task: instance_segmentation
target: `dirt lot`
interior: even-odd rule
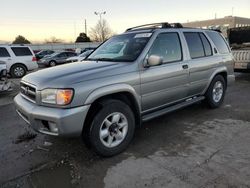
[[[108,187],[222,187],[250,187],[250,73],[238,73],[235,85],[228,89],[224,104],[220,109],[212,110],[207,109],[203,104],[197,104],[184,109],[161,117],[144,124],[142,128],[137,131],[135,140],[125,152],[112,158],[105,159],[97,156],[83,145],[81,139],[65,139],[35,134],[16,114],[12,99],[18,91],[18,86],[14,86],[14,91],[9,94],[0,94],[0,187]],[[17,85],[18,80],[14,80]]]

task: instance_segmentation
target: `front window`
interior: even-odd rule
[[[87,60],[109,61],[118,61],[131,62],[136,60],[141,53],[144,48],[149,40],[152,34],[153,33],[128,33],[130,34],[126,34],[115,36],[108,40],[90,55]]]

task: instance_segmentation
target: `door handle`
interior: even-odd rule
[[[182,65],[183,70],[184,69],[188,69],[189,68],[188,65]]]

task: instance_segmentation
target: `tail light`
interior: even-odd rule
[[[37,62],[39,60],[34,56],[33,55],[32,60],[33,62]]]

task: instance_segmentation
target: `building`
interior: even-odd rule
[[[227,37],[227,30],[230,28],[243,27],[250,26],[250,18],[235,17],[231,16],[227,16],[223,18],[221,18],[208,20],[198,21],[183,23],[183,26],[186,27],[191,27],[207,29],[220,29],[225,37]]]

